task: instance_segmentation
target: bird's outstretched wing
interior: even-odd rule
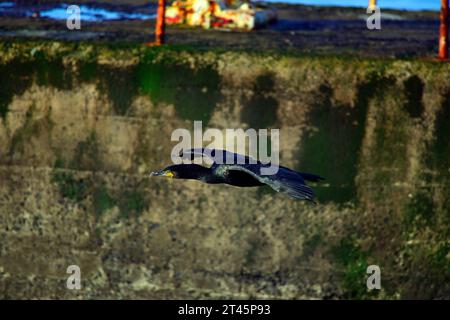
[[[273,189],[278,192],[284,193],[293,198],[303,200],[314,201],[315,196],[313,190],[306,184],[304,180],[316,182],[324,179],[319,176],[311,174],[297,172],[285,167],[279,166],[276,174],[270,175],[261,175],[261,169],[271,164],[264,164],[251,157],[230,152],[225,150],[202,148],[194,148],[180,151],[180,157],[192,160],[196,157],[206,157],[213,161],[213,165],[222,174],[226,174],[226,171],[236,171],[245,172],[260,182],[269,186]]]
[[[260,171],[261,167],[261,164],[245,164],[243,165],[221,165],[219,170],[228,171],[241,171],[245,172],[261,182],[269,186],[273,189],[278,192],[284,193],[293,198],[301,200],[306,200],[314,202],[315,195],[313,191],[309,186],[305,184],[304,180],[301,174],[287,168],[279,167],[278,172],[272,175],[261,175]]]
[[[190,149],[181,150],[179,156],[185,159],[189,159],[192,161],[196,158],[205,157],[209,159],[216,164],[256,164],[260,162],[251,157],[238,154],[224,150],[219,149],[199,148],[194,148]]]

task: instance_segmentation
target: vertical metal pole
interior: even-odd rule
[[[32,13],[32,17],[35,18],[40,18],[40,11],[41,7],[40,9],[41,1],[39,0],[37,1],[36,10],[35,9]]]
[[[440,26],[439,48],[439,59],[444,60],[448,59],[448,30],[449,32],[448,23],[448,16],[449,4],[449,0],[441,0]]]
[[[375,9],[377,5],[377,1],[375,0],[369,0],[369,8],[371,9]]]
[[[165,0],[158,0],[157,18],[155,30],[155,43],[156,45],[160,45],[164,44],[165,36]]]

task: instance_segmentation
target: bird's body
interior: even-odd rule
[[[236,161],[223,161],[213,162],[212,167],[207,167],[196,164],[182,164],[170,166],[158,172],[151,173],[154,176],[166,176],[181,179],[192,179],[201,181],[210,184],[226,184],[239,187],[253,187],[267,185],[276,191],[284,193],[291,197],[296,199],[314,201],[314,194],[312,190],[305,182],[305,180],[316,182],[324,179],[316,175],[305,173],[300,173],[285,167],[279,166],[277,172],[271,175],[265,175],[261,174],[261,169],[270,166],[244,156],[228,152],[225,152],[218,160],[225,160],[225,155],[230,156]],[[189,149],[182,154],[192,158],[199,155],[205,156],[207,149]],[[215,150],[209,150],[208,155],[214,154]]]
[[[223,183],[235,186],[242,187],[252,187],[265,185],[257,179],[247,173],[243,171],[237,170],[229,170],[229,167],[227,165],[219,164],[211,167],[212,174],[217,177],[221,177],[218,179],[222,181],[218,183]]]

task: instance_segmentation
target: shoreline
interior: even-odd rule
[[[291,52],[300,54],[353,55],[360,57],[433,57],[437,54],[439,21],[439,12],[423,11],[424,12],[391,10],[382,11],[382,30],[367,30],[366,21],[367,13],[359,8],[325,7],[285,4],[270,5],[277,9],[278,21],[266,27],[249,32],[224,31],[174,26],[167,26],[167,44],[178,46],[191,46],[201,50],[237,50],[280,53]],[[114,20],[99,22],[82,21],[82,31],[71,31],[67,29],[64,20],[54,20],[45,18],[7,17],[0,15],[0,40],[17,41],[18,39],[72,41],[76,42],[85,41],[92,43],[128,43],[132,44],[145,43],[153,40],[155,20]],[[114,8],[129,12],[133,6],[138,6],[142,9],[142,1],[137,0],[125,6],[119,2],[114,4]],[[103,7],[112,5],[109,1],[83,1],[79,4],[95,4]]]

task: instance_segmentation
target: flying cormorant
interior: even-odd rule
[[[265,167],[269,167],[269,164],[264,164],[249,157],[221,150],[200,148],[185,150],[180,152],[180,157],[190,157],[192,161],[196,156],[206,156],[213,160],[212,166],[208,167],[196,164],[178,164],[169,166],[160,171],[152,172],[149,176],[161,176],[179,179],[189,179],[198,180],[210,184],[227,184],[240,187],[250,187],[267,185],[278,192],[284,193],[292,198],[314,202],[314,192],[305,182],[305,180],[315,182],[325,179],[313,174],[297,172],[285,167],[279,166],[276,174],[270,175],[261,175],[261,168]],[[222,161],[216,161],[219,153],[222,157]],[[232,164],[226,164],[231,162],[224,159],[228,160],[233,159]]]

